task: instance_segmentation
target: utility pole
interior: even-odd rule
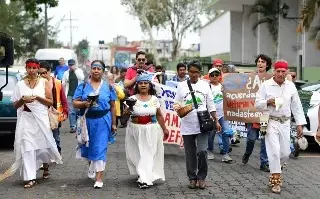
[[[104,61],[103,53],[104,45],[104,43],[105,45],[104,40],[99,40],[99,42],[101,53],[101,60]]]
[[[68,27],[70,30],[70,49],[72,49],[73,45],[73,29],[76,28],[77,28],[77,26],[73,26],[72,23],[72,21],[79,20],[77,19],[73,19],[72,17],[71,10],[70,13],[69,19],[64,19],[64,21],[69,21],[69,25]]]
[[[47,3],[45,3],[45,48],[49,48],[48,33],[48,18],[47,7]]]

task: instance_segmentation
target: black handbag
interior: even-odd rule
[[[190,80],[187,80],[187,82],[192,98],[195,108],[197,111],[197,116],[199,121],[200,127],[200,132],[203,133],[207,133],[213,131],[215,128],[215,123],[213,119],[212,119],[208,110],[202,111],[198,111],[198,105],[195,96],[193,88],[192,88]]]

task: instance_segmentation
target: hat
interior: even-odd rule
[[[141,73],[143,74],[139,75],[136,81],[136,82],[145,81],[152,82],[154,74],[152,73]]]
[[[279,60],[274,63],[274,68],[275,70],[280,68],[288,70],[288,62],[284,60]]]
[[[220,59],[217,59],[213,60],[212,64],[214,65],[219,64],[223,64],[223,61]]]
[[[208,73],[209,74],[213,73],[214,72],[221,73],[219,69],[215,68],[211,68]]]
[[[75,60],[74,59],[70,59],[69,61],[68,59],[68,65],[75,65]]]

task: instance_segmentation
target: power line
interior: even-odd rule
[[[73,45],[73,29],[78,27],[79,26],[74,26],[72,25],[72,21],[75,21],[79,19],[73,19],[72,17],[71,10],[70,13],[69,19],[63,19],[63,21],[69,21],[69,25],[68,27],[70,30],[70,49],[72,49]]]

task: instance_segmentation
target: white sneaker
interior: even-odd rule
[[[99,189],[103,187],[103,182],[100,182],[96,181],[94,185],[95,190],[96,189]]]
[[[209,160],[213,160],[214,159],[214,155],[211,151],[207,151],[207,159]]]
[[[222,162],[231,162],[232,160],[232,159],[228,154],[224,154],[222,157]]]

